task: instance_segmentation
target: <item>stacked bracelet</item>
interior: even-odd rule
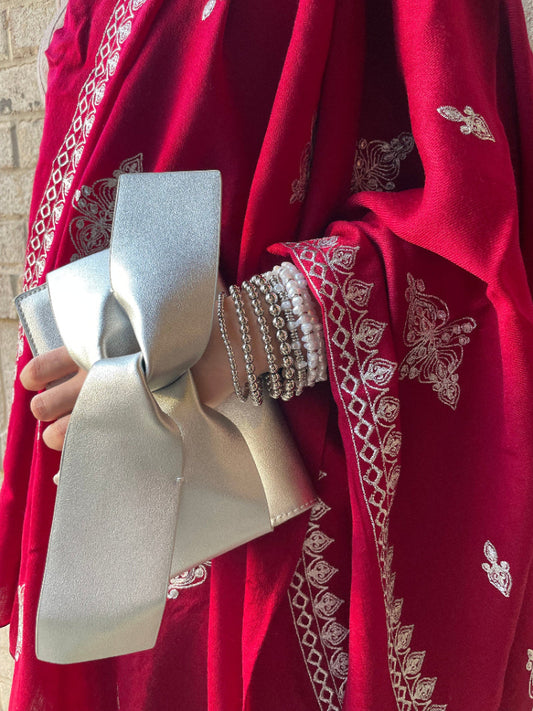
[[[228,357],[234,389],[238,398],[244,402],[249,396],[255,405],[260,405],[263,400],[262,385],[264,381],[270,397],[288,400],[301,394],[305,386],[312,386],[317,382],[328,379],[324,340],[321,323],[317,313],[316,306],[303,275],[291,262],[286,262],[263,275],[256,275],[242,283],[242,288],[247,294],[258,325],[266,357],[268,372],[258,377],[255,367],[248,319],[240,289],[232,285],[229,290],[238,320],[247,380],[243,388],[240,382],[234,353],[228,336],[224,315],[224,293],[219,294],[217,306],[218,323]],[[282,363],[278,363],[271,333],[272,326],[278,348]],[[268,307],[268,315],[264,309],[260,293]]]

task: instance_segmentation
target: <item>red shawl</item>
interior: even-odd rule
[[[50,69],[44,137],[35,182],[25,280],[27,287],[40,283],[48,270],[107,245],[118,174],[125,171],[220,169],[223,179],[222,273],[229,283],[267,268],[281,254],[291,256],[306,275],[323,312],[331,379],[285,407],[286,418],[312,475],[320,501],[310,514],[279,527],[275,532],[174,580],[156,649],[126,657],[64,667],[37,662],[34,653],[35,615],[54,501],[58,455],[44,447],[28,407],[29,396],[17,382],[0,501],[0,622],[11,625],[15,671],[11,708],[20,711],[162,711],[180,708],[216,711],[354,710],[377,711],[530,711],[533,704],[533,580],[531,576],[533,489],[532,302],[527,280],[532,278],[533,111],[531,59],[519,0],[335,0],[256,3],[245,0],[70,0],[64,28],[56,32],[48,53]],[[19,369],[31,355],[22,343]]]

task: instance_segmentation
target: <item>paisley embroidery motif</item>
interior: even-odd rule
[[[205,563],[195,566],[189,570],[182,573],[170,580],[167,593],[167,599],[176,599],[179,595],[180,590],[198,586],[205,582],[207,579],[209,566],[211,566],[211,561],[206,561]]]
[[[510,567],[508,562],[503,560],[498,563],[498,555],[495,547],[488,539],[484,545],[484,553],[489,563],[483,563],[482,568],[487,574],[489,582],[507,598],[511,595],[512,579],[510,572]]]
[[[401,163],[412,151],[415,145],[414,139],[411,133],[405,132],[388,142],[381,140],[368,141],[364,138],[359,140],[354,160],[350,191],[352,193],[363,191],[393,191],[396,187],[395,181],[399,175]]]
[[[460,397],[459,377],[457,372],[463,360],[463,349],[470,341],[469,335],[478,326],[472,317],[464,317],[451,322],[448,306],[439,298],[425,293],[425,283],[421,280],[415,280],[412,275],[407,274],[408,286],[405,295],[409,305],[404,330],[404,343],[410,349],[402,361],[400,368],[400,378],[416,379],[421,383],[431,384],[441,402],[455,410]]]
[[[95,182],[92,187],[84,185],[76,191],[72,201],[72,207],[81,214],[72,219],[69,226],[69,232],[76,252],[72,258],[74,260],[99,251],[109,246],[118,179],[121,174],[142,172],[143,168],[142,162],[143,158],[142,153],[131,158],[124,160],[113,173],[113,177],[100,179]]]
[[[385,323],[370,317],[368,308],[371,302],[372,283],[357,282],[364,287],[351,288],[355,275],[345,273],[339,256],[347,247],[338,247],[342,252],[336,253],[336,244],[328,238],[289,245],[295,262],[315,286],[325,313],[326,340],[332,360],[339,365],[332,373],[332,387],[338,388],[341,404],[351,432],[353,448],[358,457],[360,482],[373,530],[384,601],[387,630],[389,671],[398,711],[446,711],[447,705],[433,702],[438,677],[422,675],[426,653],[413,646],[414,626],[402,623],[403,598],[395,596],[395,574],[392,568],[394,550],[389,541],[389,517],[400,475],[401,434],[396,425],[400,412],[400,402],[389,390],[398,365],[379,354],[378,347],[387,327]],[[316,632],[309,634],[313,619],[306,591],[315,583],[307,570],[306,578],[301,560],[291,588],[291,603],[302,651],[321,711],[340,708],[333,694],[334,670],[329,675],[321,657],[317,652]],[[334,575],[328,567],[322,566],[324,576]],[[317,611],[319,603],[315,601],[313,610]],[[334,600],[333,606],[343,604]]]
[[[301,557],[299,561],[288,592],[293,620],[308,673],[320,711],[341,711],[348,671],[348,640],[349,630],[337,621],[335,616],[344,601],[329,590],[328,583],[339,571],[328,563],[323,554],[334,541],[322,531],[319,521],[331,510],[321,499],[313,506]]]
[[[484,118],[480,115],[475,113],[472,107],[466,105],[462,114],[457,108],[450,106],[442,106],[437,108],[438,113],[447,120],[463,124],[460,128],[461,132],[466,135],[471,134],[482,140],[486,140],[495,142],[495,138]]]
[[[309,141],[305,146],[300,161],[300,174],[299,178],[294,180],[291,185],[292,191],[290,200],[290,204],[297,202],[303,203],[305,199],[306,194],[310,178],[313,155],[315,130],[317,115],[313,116],[311,127],[311,136]]]

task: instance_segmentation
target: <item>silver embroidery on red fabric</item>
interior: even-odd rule
[[[99,251],[109,246],[118,180],[119,176],[125,173],[137,173],[143,171],[143,154],[139,154],[122,162],[117,170],[113,171],[113,177],[99,179],[91,186],[84,185],[75,192],[72,202],[72,207],[80,214],[71,220],[69,227],[69,232],[75,251],[72,261]]]
[[[167,594],[167,599],[177,599],[181,590],[199,586],[207,580],[209,567],[211,566],[211,561],[206,561],[205,563],[195,566],[189,570],[182,573],[172,578],[169,583]]]
[[[484,552],[485,556],[489,562],[482,563],[482,568],[487,574],[489,582],[505,597],[510,597],[512,585],[512,578],[510,572],[510,564],[506,561],[499,561],[498,553],[494,545],[488,539],[484,545]]]
[[[444,118],[452,122],[463,123],[460,127],[460,132],[466,135],[472,134],[480,139],[495,142],[495,138],[485,120],[481,115],[476,113],[471,106],[465,106],[463,113],[453,106],[442,106],[437,108],[438,113]]]
[[[455,410],[460,397],[460,391],[458,370],[463,360],[463,349],[470,341],[469,336],[477,325],[472,317],[464,317],[451,322],[448,306],[442,299],[425,293],[425,285],[423,281],[407,274],[408,287],[405,293],[408,304],[408,308],[403,335],[405,345],[410,349],[402,361],[400,368],[400,378],[416,379],[421,383],[431,384],[441,402]]]
[[[403,599],[395,595],[395,574],[392,569],[394,550],[389,541],[389,517],[400,474],[399,458],[402,436],[396,426],[400,407],[399,401],[390,391],[390,386],[398,365],[379,354],[378,346],[388,325],[370,317],[373,284],[356,278],[345,266],[355,264],[358,248],[343,245],[336,247],[335,238],[329,238],[289,245],[296,263],[315,287],[326,317],[324,325],[327,345],[335,366],[331,373],[332,387],[338,390],[341,406],[350,428],[353,451],[357,457],[359,480],[373,531],[383,592],[388,642],[388,666],[398,711],[446,711],[447,705],[432,701],[438,677],[422,675],[426,653],[413,646],[414,626],[402,622]],[[324,686],[333,687],[333,679],[331,673],[325,681],[323,666],[317,674],[309,674],[317,696]],[[306,659],[306,638],[302,633],[302,625],[296,624],[302,650]],[[302,585],[299,566],[291,589]],[[334,709],[324,702],[320,709]]]
[[[146,0],[118,0],[104,32],[103,37],[95,58],[95,64],[80,92],[75,112],[66,136],[52,165],[50,176],[30,232],[24,278],[24,288],[28,289],[37,285],[45,267],[46,259],[74,179],[75,173],[94,123],[96,111],[103,99],[110,79],[116,70],[124,44],[130,35],[135,14]]]
[[[311,125],[311,136],[309,141],[305,146],[300,159],[300,176],[292,182],[291,186],[292,190],[290,201],[290,205],[298,202],[303,203],[306,195],[309,183],[313,156],[315,131],[317,115],[314,114]]]
[[[17,589],[18,599],[18,622],[16,644],[14,659],[15,663],[19,660],[22,652],[24,620],[24,602],[25,584],[20,584]]]
[[[363,138],[359,140],[355,154],[350,189],[351,193],[363,191],[392,191],[396,189],[395,181],[400,173],[401,163],[412,151],[415,145],[414,139],[411,133],[403,132],[389,142],[382,140],[375,140],[369,141]]]
[[[216,5],[217,0],[208,0],[208,1],[205,5],[202,12],[202,21],[205,21],[212,13]]]
[[[336,618],[336,612],[345,601],[333,594],[329,589],[328,583],[338,571],[326,560],[325,553],[334,540],[322,531],[319,521],[331,510],[321,499],[312,508],[308,529],[302,552],[288,592],[290,606],[302,653],[311,682],[321,711],[341,711],[348,672],[348,629],[339,623]]]
[[[530,672],[529,679],[529,687],[528,685],[529,698],[533,700],[533,652],[532,648],[527,650],[528,660],[526,666],[526,670]]]

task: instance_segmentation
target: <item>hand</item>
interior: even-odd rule
[[[31,409],[34,415],[39,421],[52,423],[43,431],[43,439],[46,445],[57,451],[62,450],[71,413],[88,373],[73,361],[65,346],[33,358],[20,373],[20,381],[25,388],[32,391],[42,391],[31,399]],[[202,357],[192,369],[198,394],[202,403],[210,407],[215,407],[225,400],[234,390],[225,347],[215,318],[213,324],[210,340]],[[246,372],[240,344],[240,335],[238,321],[232,299],[227,299],[225,304],[226,322],[229,338],[233,345],[241,382],[246,382]],[[262,345],[260,332],[247,296],[243,294],[244,307],[248,314],[255,362],[258,373],[266,372],[268,366]]]
[[[43,431],[43,440],[50,448],[60,451],[63,447],[66,431],[72,410],[87,374],[85,370],[80,369],[71,358],[65,346],[33,358],[20,373],[20,381],[25,388],[31,391],[43,391],[33,397],[31,401],[31,410],[37,419],[44,422],[53,422]]]

